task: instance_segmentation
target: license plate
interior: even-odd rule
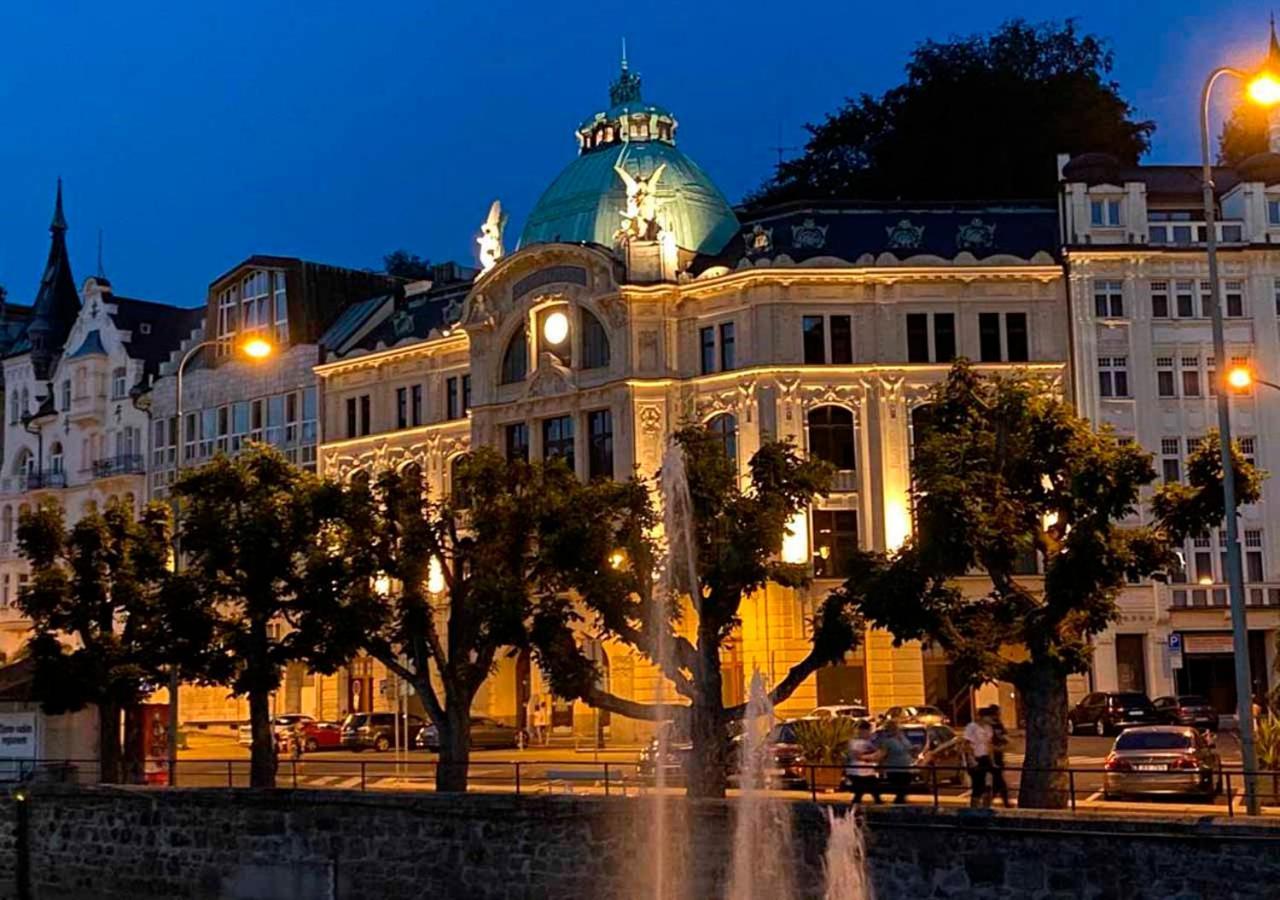
[[[1139,764],[1134,766],[1135,771],[1144,772],[1162,772],[1167,771],[1167,766],[1162,764]]]

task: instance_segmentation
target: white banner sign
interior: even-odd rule
[[[0,779],[11,780],[30,770],[31,766],[24,766],[22,762],[37,759],[37,731],[36,727],[37,713],[31,713],[0,713]]]

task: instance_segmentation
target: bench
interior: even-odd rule
[[[621,787],[623,796],[626,796],[626,786],[621,771],[611,771],[604,768],[583,768],[549,769],[545,775],[547,791],[551,792],[558,787],[565,793],[571,793],[574,783],[598,785],[607,781],[606,790],[615,785]]]

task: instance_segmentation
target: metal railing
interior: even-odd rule
[[[144,457],[138,453],[130,455],[119,455],[112,457],[93,461],[91,468],[94,476],[99,478],[125,474],[139,474],[144,472]]]
[[[26,473],[26,489],[33,490],[47,488],[62,488],[66,486],[66,473],[62,471],[36,471]]]
[[[651,795],[660,790],[683,792],[687,782],[679,764],[667,764],[660,783],[652,764],[633,760],[507,760],[474,759],[467,763],[467,788],[476,792],[530,794],[585,791],[606,796],[633,797]],[[1106,770],[1100,767],[1069,767],[1050,769],[1007,766],[997,770],[1007,784],[1010,806],[1016,806],[1022,775],[1032,772],[1060,775],[1065,808],[1073,812],[1157,813],[1167,811],[1243,815],[1244,770],[1225,765],[1213,771],[1212,790],[1196,799],[1194,810],[1160,801],[1181,799],[1176,793],[1139,803],[1145,792],[1120,793],[1109,789]],[[294,758],[279,758],[275,781],[277,788],[376,791],[435,790],[436,779],[449,764],[433,758],[376,758],[365,760],[326,760],[323,750]],[[849,802],[851,788],[843,765],[799,764],[766,772],[765,788],[778,797],[819,802]],[[988,800],[973,803],[971,771],[959,766],[932,765],[898,770],[909,775],[905,802],[939,809],[992,805]],[[88,785],[98,782],[98,761],[81,759],[42,760],[0,759],[0,784],[49,783]],[[239,788],[251,786],[251,761],[242,759],[180,759],[175,768],[178,786],[186,788]],[[1258,780],[1265,816],[1280,816],[1280,771],[1261,771]],[[166,759],[149,759],[130,783],[159,788],[169,785]],[[897,792],[883,768],[877,772],[876,787],[886,801]],[[728,774],[730,798],[740,793],[740,775],[732,768]]]

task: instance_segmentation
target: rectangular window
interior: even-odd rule
[[[733,322],[720,323],[719,329],[720,347],[720,367],[721,371],[733,370],[736,366],[736,349],[735,326]]]
[[[1199,362],[1199,357],[1183,357],[1181,361],[1182,365],[1182,396],[1187,397],[1197,397],[1201,396]]]
[[[1129,397],[1129,392],[1127,377],[1127,357],[1100,357],[1099,362],[1099,384],[1101,397]]]
[[[370,434],[371,428],[371,400],[370,395],[365,394],[360,396],[360,432],[361,436]]]
[[[1006,313],[1005,320],[1007,360],[1011,362],[1025,362],[1029,360],[1029,340],[1027,322],[1027,317],[1025,313]]]
[[[274,340],[278,346],[282,347],[288,344],[288,320],[287,305],[286,276],[283,271],[274,272]]]
[[[1153,318],[1169,318],[1169,303],[1168,282],[1162,281],[1152,281],[1151,286],[1151,314]]]
[[[1117,227],[1121,225],[1120,212],[1121,201],[1117,199],[1101,199],[1091,201],[1090,205],[1091,225],[1101,227]]]
[[[446,419],[450,420],[454,420],[460,417],[459,408],[458,377],[448,377],[445,382]]]
[[[928,315],[924,313],[909,313],[906,317],[908,362],[919,363],[925,363],[930,362],[928,327]]]
[[[1094,281],[1095,315],[1099,318],[1124,318],[1123,292],[1122,291],[1123,283],[1119,281],[1107,280]]]
[[[461,414],[465,417],[471,407],[471,377],[468,373],[461,377]]]
[[[1213,562],[1213,555],[1211,551],[1207,550],[1196,550],[1194,554],[1194,569],[1196,581],[1202,584],[1212,584],[1214,581]]]
[[[1178,281],[1176,285],[1176,293],[1175,297],[1177,316],[1181,318],[1190,318],[1195,316],[1194,303],[1194,283],[1190,281]]]
[[[587,418],[589,445],[589,477],[613,478],[613,440],[611,414],[610,410],[596,410],[588,413]]]
[[[1275,200],[1269,199],[1267,202],[1267,218],[1269,226],[1280,226],[1280,200]]]
[[[407,427],[409,423],[408,412],[408,389],[404,387],[396,388],[396,413],[397,429],[403,429]]]
[[[1169,357],[1160,357],[1156,359],[1157,374],[1157,391],[1159,397],[1172,397],[1176,396],[1175,382],[1173,368],[1173,359]]]
[[[934,361],[940,363],[952,362],[956,356],[956,340],[954,314],[950,313],[933,313]]]
[[[998,313],[979,313],[980,360],[984,362],[997,362],[1002,361],[1000,327],[1000,318]]]
[[[1241,454],[1251,465],[1256,464],[1256,438],[1251,436],[1237,438],[1236,441]]]
[[[68,378],[61,383],[61,407],[64,411],[69,409],[71,404],[71,381]]]
[[[346,438],[352,438],[358,436],[358,409],[357,398],[352,397],[346,399]]]
[[[1273,298],[1276,315],[1280,318],[1280,278],[1278,278],[1273,281]]]
[[[1239,281],[1226,281],[1224,287],[1225,315],[1229,317],[1244,317],[1243,300],[1243,283]]]
[[[423,424],[422,393],[422,385],[416,384],[411,387],[410,413],[411,415],[411,424],[415,427]]]
[[[848,573],[849,565],[858,548],[857,512],[844,510],[814,510],[812,512],[813,530],[812,538],[814,573],[816,577],[842,577]]]
[[[825,332],[823,316],[804,316],[802,320],[804,364],[823,364],[825,360]]]
[[[714,325],[700,328],[700,374],[709,374],[715,372],[715,362],[716,358],[715,347],[715,330]]]
[[[846,315],[834,315],[829,317],[830,347],[830,363],[836,365],[847,365],[853,363],[852,332],[851,317]]]
[[[1163,479],[1167,482],[1177,482],[1181,480],[1181,441],[1177,438],[1163,438],[1161,442],[1162,468]]]
[[[574,437],[573,418],[568,415],[543,420],[542,426],[543,448],[543,460],[550,460],[554,458],[562,458],[570,469],[574,470]]]
[[[518,460],[527,462],[529,457],[529,442],[528,427],[525,422],[508,424],[505,429],[505,441],[506,457],[508,461]]]
[[[1245,577],[1248,582],[1255,583],[1264,581],[1264,572],[1262,546],[1262,532],[1258,530],[1246,530],[1243,532]]]

